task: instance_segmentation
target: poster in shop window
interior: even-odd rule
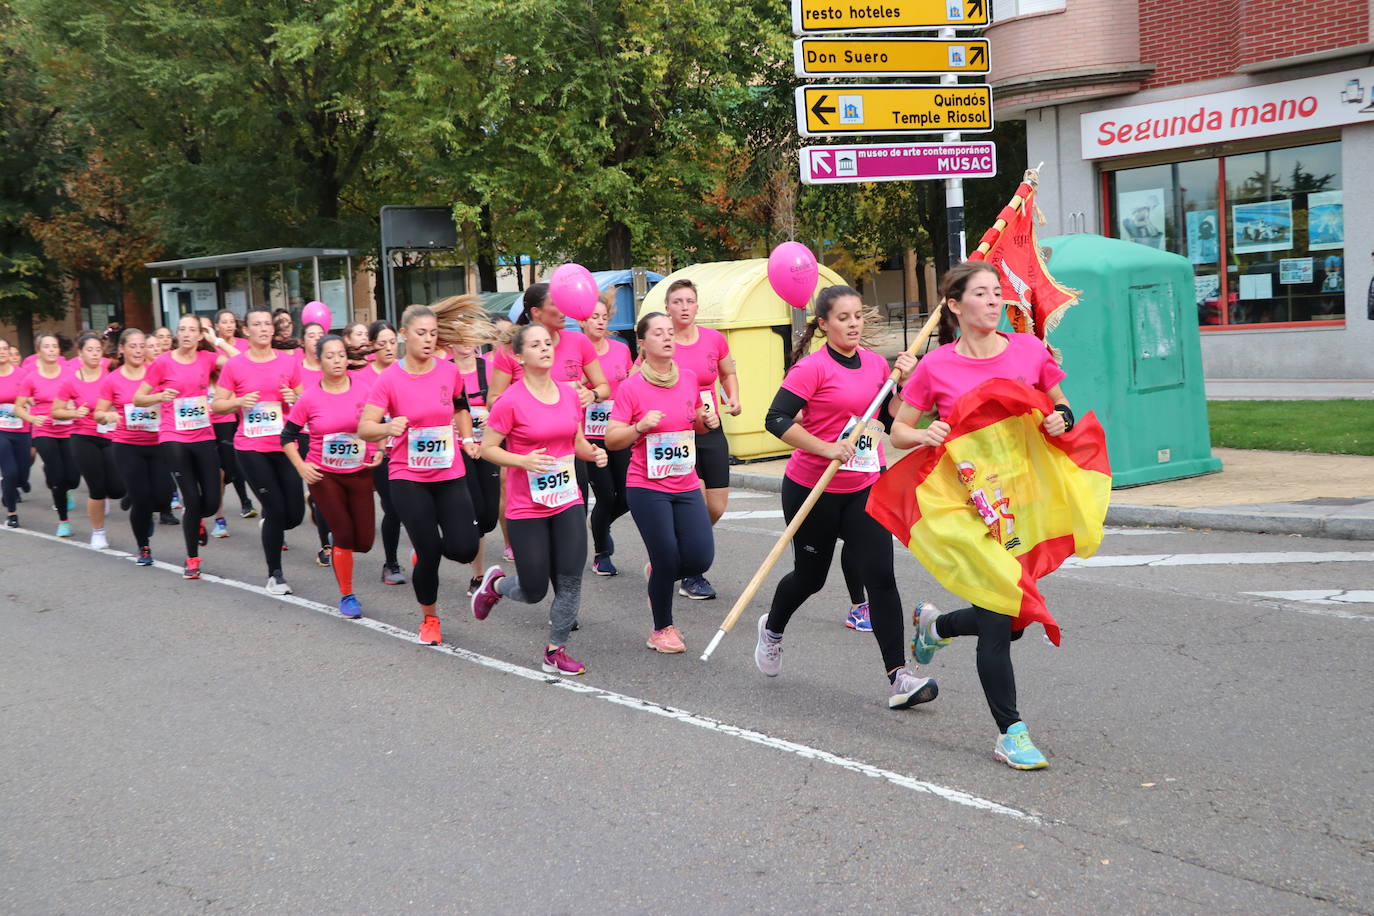
[[[1221,320],[1220,311],[1220,295],[1219,274],[1199,274],[1194,276],[1195,284],[1195,297],[1198,310],[1200,324],[1219,324]]]
[[[1165,250],[1165,224],[1164,203],[1167,198],[1163,189],[1150,189],[1141,191],[1119,191],[1117,213],[1121,238],[1161,250]]]
[[[1255,203],[1235,204],[1232,211],[1233,251],[1239,254],[1255,252],[1288,250],[1293,248],[1292,227],[1292,200],[1281,200]]]
[[[1188,256],[1192,264],[1212,264],[1217,262],[1218,250],[1217,210],[1201,210],[1186,213],[1186,225]]]
[[[1287,285],[1311,283],[1314,277],[1313,268],[1314,258],[1306,258],[1280,259],[1280,283]]]
[[[1342,190],[1309,193],[1308,198],[1308,226],[1310,250],[1331,250],[1344,248]]]

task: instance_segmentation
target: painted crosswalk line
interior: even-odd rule
[[[1331,605],[1374,604],[1374,590],[1325,589],[1321,590],[1257,591],[1242,593],[1247,595],[1319,605]]]

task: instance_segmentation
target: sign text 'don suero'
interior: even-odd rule
[[[804,136],[855,135],[891,135],[954,132],[989,132],[992,128],[992,107],[990,87],[986,84],[944,85],[825,85],[802,86],[794,92],[799,133]]]
[[[794,43],[795,73],[800,76],[887,76],[953,74],[984,74],[990,70],[989,41],[982,39],[861,38],[857,37],[830,38],[798,38]]]
[[[793,33],[798,35],[821,32],[885,32],[940,28],[981,27],[988,23],[988,0],[792,0]]]

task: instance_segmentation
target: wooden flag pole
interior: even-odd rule
[[[841,465],[840,459],[832,459],[825,471],[750,581],[722,623],[701,657],[702,662],[707,662],[723,638],[733,627],[795,535]],[[846,440],[853,445],[865,431],[868,422],[879,410],[884,400],[896,385],[899,373],[895,367],[889,377],[868,407],[860,421],[856,423]],[[937,328],[942,307],[940,302],[933,310],[919,333],[906,352],[914,356],[921,350]]]

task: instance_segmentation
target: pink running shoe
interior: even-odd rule
[[[680,633],[674,625],[669,626],[652,632],[646,643],[647,647],[664,654],[679,654],[685,652],[685,644]]]
[[[558,674],[564,676],[577,676],[585,673],[585,666],[580,662],[570,657],[562,645],[553,650],[546,650],[543,656],[542,669],[545,673]]]
[[[504,548],[503,557],[507,562],[514,562],[514,557],[512,548],[508,545]]]
[[[475,618],[480,621],[486,619],[496,604],[500,601],[502,596],[496,591],[496,582],[505,575],[499,566],[492,566],[485,573],[478,588],[473,592],[471,603],[472,610]]]

